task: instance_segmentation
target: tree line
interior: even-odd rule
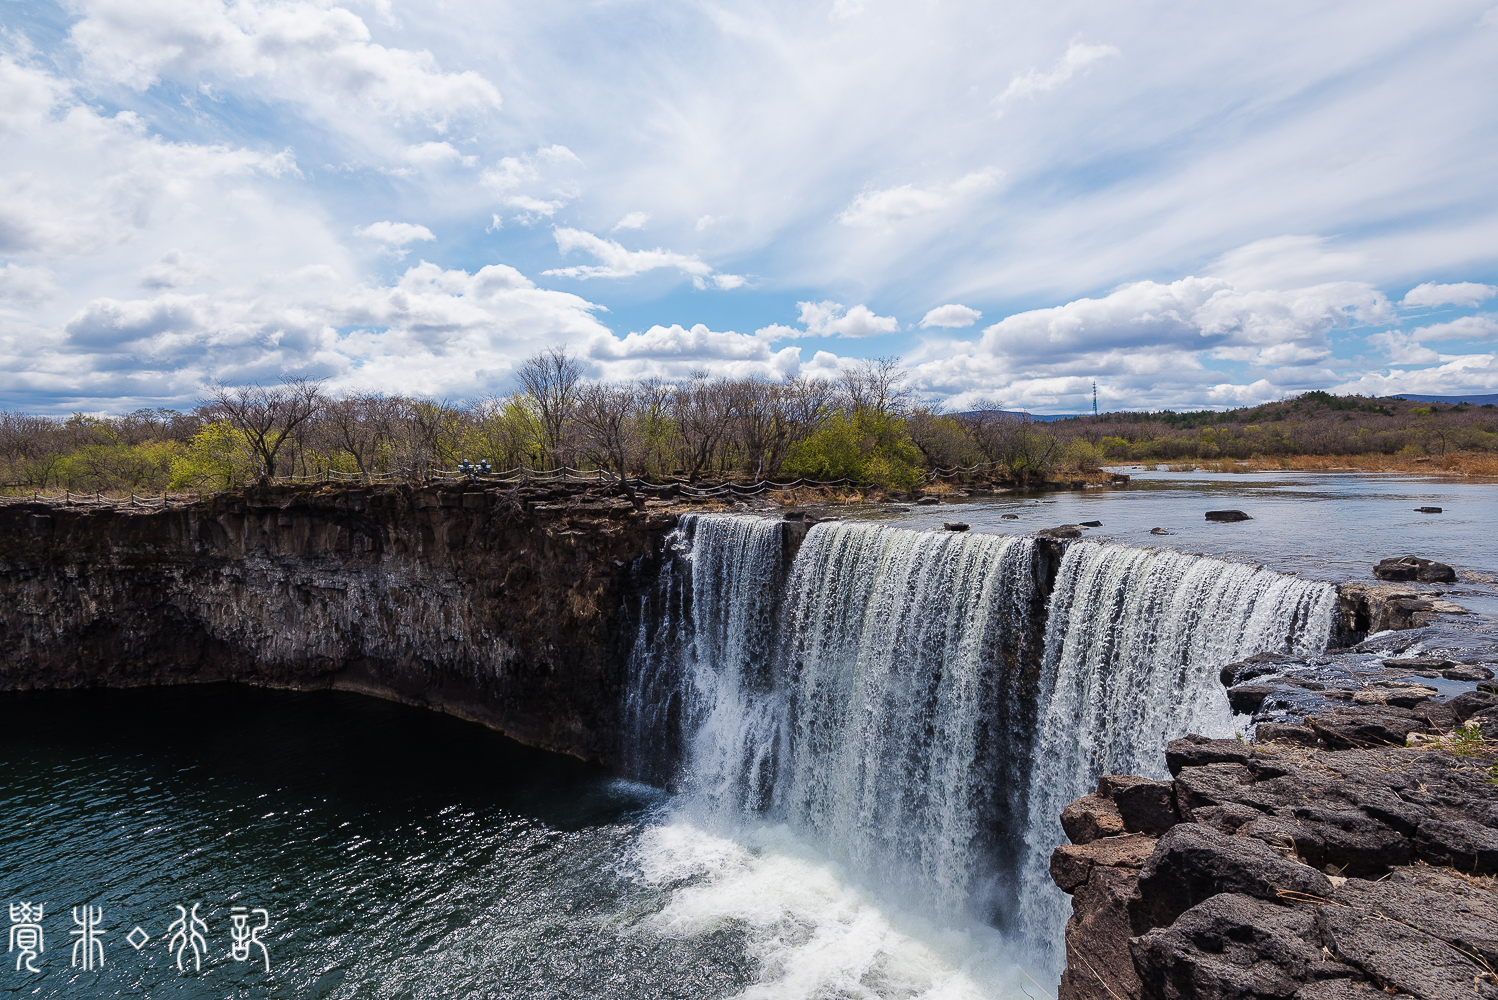
[[[977,466],[974,477],[1022,484],[1086,474],[1108,463],[1238,459],[1298,455],[1437,455],[1498,450],[1498,409],[1307,393],[1293,399],[1233,411],[1114,413],[1041,424],[987,402],[953,414],[918,400],[896,358],[859,361],[835,379],[800,377],[777,382],[696,374],[678,381],[644,379],[621,383],[587,381],[577,359],[555,347],[539,353],[520,366],[515,391],[463,402],[370,392],[329,393],[315,378],[285,378],[271,385],[214,385],[191,411],[140,410],[111,418],[76,414],[63,420],[0,410],[0,486],[13,493],[56,490],[151,493],[214,490],[290,476],[398,477],[418,482],[463,460],[489,462],[494,469],[597,468],[619,477],[692,480],[841,479],[889,490],[908,490],[934,471]]]
[[[1498,408],[1491,404],[1443,404],[1396,398],[1337,397],[1323,391],[1311,391],[1290,399],[1227,411],[1112,413],[1060,422],[1054,432],[1068,438],[1081,437],[1094,445],[1103,462],[1144,462],[1194,460],[1241,460],[1296,456],[1377,455],[1416,459],[1498,451]]]
[[[781,382],[694,374],[679,381],[644,379],[623,383],[588,381],[578,360],[559,347],[540,352],[519,368],[515,392],[462,402],[369,392],[328,393],[319,379],[287,377],[272,385],[213,386],[191,411],[141,410],[113,418],[76,414],[64,420],[0,411],[0,476],[11,491],[150,492],[223,489],[285,476],[316,477],[329,470],[348,476],[424,479],[437,470],[452,470],[464,459],[506,469],[597,468],[619,477],[700,480],[784,478],[843,479],[889,489],[910,489],[931,470],[981,464],[1000,477],[1032,482],[1068,459],[1065,443],[994,403],[952,415],[918,401],[906,374],[893,357],[864,360],[833,379],[794,377]]]

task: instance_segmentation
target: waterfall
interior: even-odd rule
[[[814,525],[787,568],[782,523],[752,517],[686,514],[667,540],[664,567],[641,615],[625,708],[635,775],[680,789],[683,807],[722,826],[762,818],[785,823],[855,871],[861,880],[938,917],[977,915],[1034,942],[1032,961],[1054,973],[1067,906],[1046,873],[1050,851],[1064,840],[1058,813],[1106,772],[1164,777],[1164,744],[1190,731],[1231,737],[1235,721],[1216,675],[1221,665],[1259,651],[1314,653],[1326,646],[1335,598],[1333,587],[1239,564],[1162,550],[1087,542],[1073,543],[1062,558],[1047,606],[1043,608],[1037,543],[1025,537],[907,530],[844,522]]]
[[[1191,732],[1231,738],[1235,719],[1217,675],[1222,665],[1259,652],[1313,654],[1327,646],[1336,597],[1334,587],[1242,564],[1162,550],[1081,541],[1070,546],[1062,560],[1049,607],[1039,695],[1039,725],[1029,783],[1028,861],[1023,879],[1022,922],[1038,942],[1058,942],[1068,909],[1066,897],[1050,882],[1047,867],[1052,847],[1066,841],[1058,819],[1070,801],[1093,790],[1102,773],[1133,774],[1168,780],[1163,754],[1168,741]]]
[[[1016,869],[995,859],[1020,856],[1023,798],[1039,651],[1034,646],[1033,541],[1025,538],[910,531],[853,523],[822,524],[810,529],[787,579],[782,576],[782,525],[775,521],[719,515],[687,515],[668,541],[669,558],[656,592],[658,619],[641,625],[626,708],[639,776],[660,773],[645,760],[653,753],[673,757],[672,778],[694,809],[723,823],[761,815],[785,822],[823,845],[835,857],[932,912],[1012,910],[1017,885],[996,877]]]
[[[938,912],[1005,909],[991,880],[1006,868],[992,855],[1019,847],[1000,842],[1022,809],[1015,766],[1027,759],[1034,691],[1025,666],[1033,590],[1033,540],[1009,536],[926,533],[848,523],[815,527],[808,535],[789,578],[784,683],[790,701],[776,802],[779,813],[859,871],[878,872],[887,887]]]

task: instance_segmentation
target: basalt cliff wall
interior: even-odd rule
[[[348,689],[427,706],[485,723],[521,741],[612,765],[619,758],[618,716],[625,648],[634,639],[627,600],[653,580],[661,539],[677,518],[624,497],[541,489],[523,491],[450,485],[440,488],[389,487],[366,490],[266,488],[221,494],[191,505],[151,511],[12,504],[0,508],[0,690],[232,681],[301,689]]]

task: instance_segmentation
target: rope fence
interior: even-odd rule
[[[440,470],[356,473],[327,469],[315,474],[274,477],[277,483],[326,483],[379,485],[400,482],[469,482],[504,485],[527,483],[604,482],[617,483],[638,491],[664,493],[702,499],[730,496],[749,497],[767,493],[783,493],[797,490],[860,485],[848,477],[822,481],[803,477],[783,482],[763,478],[747,484],[729,481],[712,486],[700,486],[676,478],[660,484],[635,477],[623,479],[606,469],[578,469],[566,466],[543,470],[521,466],[498,472]],[[204,493],[164,493],[158,496],[141,496],[130,492],[127,497],[107,497],[100,492],[78,493],[66,490],[56,495],[34,491],[31,496],[0,496],[0,504],[44,503],[68,506],[163,509],[200,500]],[[949,479],[1000,466],[1000,461],[933,469],[922,474],[921,482]]]

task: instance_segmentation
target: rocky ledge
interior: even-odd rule
[[[1383,992],[1434,1000],[1498,999],[1498,791],[1495,748],[1476,728],[1442,732],[1412,709],[1374,706],[1341,708],[1308,719],[1305,726],[1276,726],[1256,744],[1194,736],[1170,743],[1166,761],[1174,781],[1104,775],[1096,792],[1069,805],[1062,822],[1073,844],[1055,849],[1051,877],[1074,900],[1059,1000],[1155,1000],[1159,998],[1341,1000]],[[1456,724],[1498,711],[1498,694],[1477,690],[1445,704]]]

